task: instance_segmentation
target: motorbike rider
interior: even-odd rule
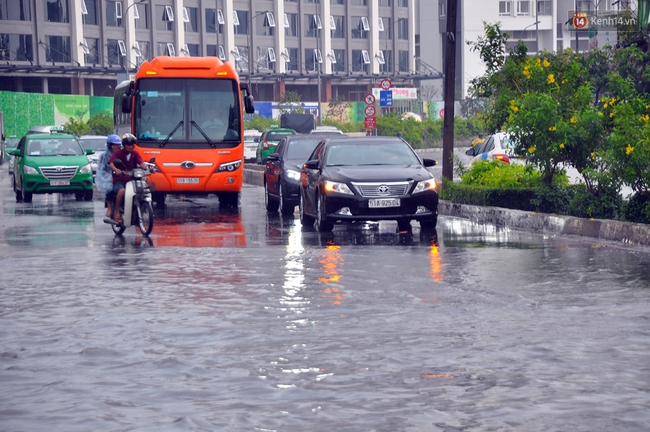
[[[105,205],[107,211],[103,222],[110,223],[113,216],[113,203],[115,199],[115,193],[113,190],[113,177],[112,170],[108,161],[115,151],[120,149],[122,141],[119,135],[112,134],[107,137],[106,150],[101,156],[98,162],[97,172],[95,182],[97,189],[105,194],[106,194]]]
[[[148,168],[142,157],[138,152],[133,149],[137,141],[136,137],[129,133],[122,135],[122,149],[116,151],[109,159],[109,164],[113,172],[113,189],[116,194],[116,198],[114,208],[114,220],[119,223],[122,223],[121,208],[124,198],[126,182],[130,180],[129,176],[122,171],[131,171],[137,167],[147,170]],[[115,166],[114,161],[119,158],[122,163],[119,168]]]

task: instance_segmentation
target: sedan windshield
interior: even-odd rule
[[[373,165],[406,165],[419,164],[420,162],[416,155],[406,143],[392,143],[390,144],[337,144],[330,147],[326,157],[326,166]]]
[[[80,142],[83,148],[86,149],[91,148],[95,151],[102,151],[106,150],[106,138],[80,138]]]
[[[27,147],[26,155],[31,156],[78,156],[84,154],[78,142],[72,138],[60,138],[58,139],[30,140]]]

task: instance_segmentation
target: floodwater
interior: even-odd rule
[[[7,431],[187,431],[642,431],[650,429],[650,251],[563,237],[548,237],[441,217],[436,233],[420,233],[416,222],[411,234],[396,234],[394,224],[337,228],[330,236],[302,230],[299,220],[265,215],[262,187],[245,187],[241,213],[220,213],[213,200],[170,200],[167,210],[160,210],[150,241],[129,228],[121,240],[102,221],[102,201],[76,203],[72,197],[34,196],[34,204],[15,203],[4,175],[0,184],[0,250],[2,266],[0,294],[0,430]]]

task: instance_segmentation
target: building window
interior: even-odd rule
[[[236,34],[244,34],[244,35],[248,34],[248,11],[232,11],[237,17],[237,21],[235,21],[234,32]]]
[[[14,34],[0,34],[0,61],[33,61],[33,56],[32,35]]]
[[[409,72],[409,56],[408,51],[404,50],[400,50],[398,53],[399,59],[399,71],[402,72]]]
[[[364,57],[363,52],[365,51],[367,56],[367,51],[363,50],[352,50],[352,61],[351,68],[352,72],[363,72],[367,73],[367,64]]]
[[[283,61],[285,62],[285,66],[287,71],[298,71],[299,67],[298,48],[285,48],[285,52],[282,56]]]
[[[404,8],[408,7],[408,0],[397,0],[398,7],[404,7]]]
[[[511,1],[499,1],[499,16],[509,16],[512,14],[511,9]]]
[[[198,8],[192,7],[183,7],[183,17],[185,29],[186,32],[196,33],[199,32],[198,19]]]
[[[200,56],[200,48],[198,44],[185,44],[183,48],[183,55],[196,57]]]
[[[330,0],[330,4],[333,5],[343,5],[345,4],[344,0]]]
[[[134,46],[135,52],[137,59],[138,64],[151,59],[151,51],[150,42],[146,41],[136,41]]]
[[[537,14],[540,15],[552,15],[552,1],[548,0],[538,0],[537,3]]]
[[[367,0],[351,0],[351,4],[354,6],[367,6]]]
[[[351,20],[352,30],[352,39],[367,39],[368,37],[369,25],[366,17],[356,16],[352,16]]]
[[[123,49],[124,49],[124,42],[120,40],[112,39],[107,39],[107,61],[109,66],[116,65],[123,66],[126,53]]]
[[[332,72],[346,72],[346,63],[345,50],[341,49],[334,49],[331,54],[333,54],[333,60],[330,56],[330,60],[332,65]]]
[[[401,40],[408,40],[409,36],[408,19],[400,19],[397,23],[397,32],[398,30],[397,38]]]
[[[205,14],[206,33],[216,33],[218,25],[218,32],[223,35],[223,26],[225,22],[222,11],[214,9],[206,9]]]
[[[121,7],[122,3],[117,1],[106,1],[106,25],[112,27],[120,27],[122,24],[121,11]]]
[[[0,0],[0,20],[32,21],[31,20],[30,0]]]
[[[333,21],[335,28],[332,29],[330,25],[331,38],[345,39],[345,16],[331,16],[331,21]]]
[[[49,62],[66,62],[68,63],[72,61],[70,53],[70,37],[66,36],[46,36],[47,43],[46,46],[46,60]]]
[[[45,21],[50,22],[69,23],[69,17],[68,0],[44,0],[45,12]]]
[[[264,16],[263,20],[259,19],[257,20],[256,31],[256,35],[269,36],[274,36],[275,20],[273,15],[271,12],[267,12]]]
[[[384,55],[384,59],[385,63],[380,65],[380,72],[387,73],[392,73],[393,71],[393,65],[394,61],[393,56],[393,52],[388,50],[383,51]]]
[[[173,31],[174,18],[173,13],[171,6],[157,5],[156,8],[156,30],[162,30]]]
[[[447,7],[447,1],[445,0],[440,0],[438,5],[439,7],[439,18],[444,18],[446,17]]]
[[[95,38],[84,38],[82,44],[82,48],[84,52],[84,64],[101,64],[101,61],[99,47],[99,39]]]
[[[135,29],[149,29],[149,23],[148,4],[139,4],[139,3],[135,5],[134,9],[138,12],[137,15],[140,18],[135,19]],[[134,12],[134,18],[137,16]]]
[[[298,15],[291,13],[285,13],[285,25],[284,23],[285,31],[285,36],[298,37]]]
[[[530,1],[526,0],[527,1],[517,1],[517,16],[526,16],[530,15]]]
[[[304,15],[305,19],[305,37],[315,37],[319,37],[318,30],[322,29],[322,23],[319,15],[306,14]]]
[[[392,0],[379,0],[379,4],[380,8],[382,6],[388,7],[392,6],[391,1]]]
[[[97,0],[82,0],[82,21],[84,25],[98,25],[97,8]]]

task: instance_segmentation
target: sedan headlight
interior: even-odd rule
[[[92,172],[92,169],[90,164],[84,166],[80,169],[80,173],[88,173]]]
[[[221,164],[218,168],[216,172],[222,172],[226,171],[228,172],[232,172],[239,168],[241,165],[242,161],[238,159],[238,161],[231,162],[223,164]]]
[[[289,179],[296,180],[296,181],[300,179],[300,172],[293,170],[287,170],[286,174]]]
[[[417,184],[413,192],[413,194],[414,194],[426,191],[435,190],[437,189],[437,183],[435,179],[436,178],[433,178],[428,180],[420,182]]]
[[[329,193],[332,192],[337,193],[354,195],[354,194],[350,189],[347,184],[329,181],[325,181],[324,183],[324,187],[325,191]]]
[[[24,165],[23,170],[25,175],[26,174],[39,174],[38,170],[35,168],[30,166]]]

